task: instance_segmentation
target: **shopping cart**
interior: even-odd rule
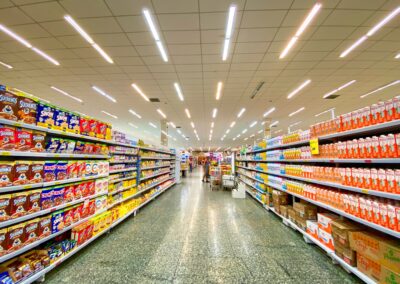
[[[230,189],[230,190],[234,189],[237,185],[234,175],[223,175],[222,178],[222,185],[223,189]]]
[[[218,189],[221,187],[222,182],[222,178],[220,169],[217,167],[212,167],[210,171],[210,188],[211,190]]]

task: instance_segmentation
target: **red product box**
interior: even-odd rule
[[[396,207],[399,207],[392,203],[388,203],[387,206],[388,214],[388,228],[392,230],[396,231],[398,227],[398,224],[399,220],[396,215]]]
[[[372,202],[372,211],[373,215],[372,222],[379,225],[380,223],[380,206],[379,201],[378,199],[374,199]]]
[[[395,193],[400,194],[400,169],[393,170],[395,171],[395,184],[396,182],[395,189]]]
[[[387,192],[387,188],[388,184],[386,174],[386,170],[384,169],[379,169],[378,172],[378,187],[379,191],[386,192]]]
[[[94,119],[91,119],[89,122],[89,136],[91,136],[95,137],[97,132],[98,121]]]
[[[379,158],[381,157],[381,153],[379,139],[377,136],[373,136],[371,139],[372,156],[372,158]]]
[[[84,177],[86,173],[86,162],[84,161],[79,161],[77,164],[78,177]]]
[[[395,135],[395,147],[397,151],[396,156],[396,157],[400,157],[400,133],[396,134]]]
[[[387,158],[388,156],[388,151],[387,153],[388,143],[387,137],[386,135],[382,135],[378,137],[379,141],[380,153],[380,158]]]
[[[68,179],[77,178],[78,176],[78,162],[76,161],[68,161],[67,168],[67,177]]]
[[[386,152],[386,157],[389,158],[397,158],[397,152],[398,152],[395,135],[393,134],[389,134],[387,135]]]
[[[353,178],[352,169],[350,168],[346,168],[345,171],[345,185],[347,185],[351,186],[353,183]]]
[[[378,174],[378,170],[374,168],[373,168],[370,170],[371,174],[371,184],[370,188],[373,190],[375,190],[379,191],[379,185]]]
[[[400,96],[398,96],[392,99],[393,100],[394,108],[394,119],[400,119]]]
[[[365,168],[364,167],[363,172],[364,188],[369,189],[371,189],[371,170],[369,168]]]
[[[74,199],[77,200],[82,198],[83,197],[83,193],[85,189],[84,186],[85,188],[85,183],[81,183],[83,182],[76,184],[75,183],[74,190]]]
[[[93,200],[90,200],[89,203],[89,215],[94,215],[96,210],[96,206],[94,198]]]
[[[373,200],[369,198],[366,198],[366,215],[365,219],[370,222],[373,222]]]
[[[395,209],[397,221],[397,231],[400,232],[400,206],[396,206]]]
[[[367,215],[367,206],[366,199],[368,199],[362,196],[359,197],[360,209],[360,218],[365,219],[366,219]]]
[[[395,119],[395,110],[394,99],[392,99],[385,102],[385,119],[387,122]]]
[[[365,157],[363,158],[372,158],[373,154],[372,156],[372,138],[370,137],[366,137],[368,138],[365,138],[364,142],[365,152]]]
[[[86,117],[80,117],[80,134],[83,135],[89,135],[90,129],[90,119]]]
[[[30,130],[21,128],[17,128],[15,132],[15,150],[20,151],[30,151],[30,150],[32,147],[32,131]]]
[[[75,185],[72,184],[70,185],[65,186],[64,191],[64,200],[66,203],[74,201],[75,197]]]
[[[385,227],[389,227],[388,212],[388,208],[386,202],[383,202],[383,201],[379,203],[380,219],[380,225]]]
[[[378,116],[377,114],[378,122],[378,123],[382,123],[386,122],[386,109],[385,102],[380,102],[376,105],[378,105],[377,110]]]
[[[97,124],[96,138],[97,137],[103,139],[105,139],[107,130],[107,125],[104,123],[99,121]]]

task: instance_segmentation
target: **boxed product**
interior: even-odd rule
[[[18,96],[5,90],[2,88],[0,91],[0,118],[16,121],[17,120],[18,104]]]
[[[280,213],[283,217],[288,218],[288,207],[290,206],[286,205],[281,205],[280,208]]]
[[[308,219],[304,218],[298,214],[298,212],[296,212],[297,214],[295,216],[295,222],[296,224],[301,230],[306,231],[307,229],[307,220]]]
[[[54,118],[54,129],[65,131],[68,129],[68,112],[62,109],[55,109]]]
[[[316,239],[318,239],[318,223],[316,221],[308,220],[306,222],[307,227],[306,232],[310,235]]]
[[[317,220],[317,206],[316,206],[312,204],[301,201],[302,202],[295,202],[293,205],[294,210],[299,214],[299,216],[308,220]]]
[[[37,119],[37,125],[40,126],[48,128],[53,128],[55,123],[55,108],[42,102],[39,102],[37,106],[37,116],[36,121]]]
[[[357,255],[356,251],[353,250],[338,243],[334,242],[335,252],[335,254],[345,261],[348,264],[354,267],[357,266]]]
[[[30,151],[30,150],[32,147],[32,131],[27,129],[21,128],[17,128],[15,132],[15,144],[14,149],[17,151]]]
[[[289,207],[288,210],[288,219],[293,222],[295,222],[296,216],[296,211],[292,208],[294,207]]]
[[[337,215],[330,213],[319,213],[317,214],[318,224],[319,228],[331,234],[332,232],[332,225],[331,225],[333,221],[338,219],[341,218]]]
[[[320,242],[327,247],[333,250],[334,248],[334,243],[332,235],[323,230],[319,228],[318,229],[318,234]]]
[[[36,124],[37,110],[37,102],[30,98],[19,96],[18,99],[18,108],[17,106],[18,112],[17,110],[18,121],[29,124]]]
[[[0,150],[13,150],[15,147],[15,133],[16,129],[14,127],[2,124],[0,124]]]
[[[361,227],[357,223],[346,220],[335,219],[337,220],[333,220],[331,224],[332,228],[332,234],[334,241],[335,245],[339,244],[343,247],[349,248],[350,246],[349,236],[349,232],[358,231],[360,231],[365,230]]]

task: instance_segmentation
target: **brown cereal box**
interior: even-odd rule
[[[0,118],[16,121],[17,120],[18,102],[18,96],[9,92],[2,90],[0,90]]]

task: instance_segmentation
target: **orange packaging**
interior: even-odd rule
[[[370,222],[373,222],[373,200],[369,198],[366,198],[365,203],[366,201],[366,214],[365,219]]]
[[[374,168],[373,168],[370,170],[371,174],[371,184],[370,188],[373,190],[375,190],[379,191],[378,173],[378,170]]]
[[[346,144],[345,145],[344,148],[345,146],[345,151],[346,155],[345,158],[347,159],[351,159],[352,157],[352,142],[350,141],[346,141],[342,143]]]
[[[378,199],[374,199],[372,202],[372,206],[373,216],[372,222],[379,225],[380,223],[380,210],[379,201]]]
[[[400,206],[398,203],[395,207],[396,216],[397,222],[397,231],[400,232]]]
[[[363,172],[364,188],[369,189],[371,189],[371,170],[369,168],[365,168],[364,167]]]
[[[351,185],[355,187],[358,187],[359,171],[359,169],[355,168],[351,168],[351,174],[352,176],[351,181]]]
[[[364,159],[362,158],[366,158],[366,153],[365,140],[364,138],[360,138],[359,140],[358,138],[358,144],[359,154],[359,158]]]
[[[371,109],[369,106],[364,108],[363,109],[362,117],[363,121],[363,127],[365,127],[371,125]]]
[[[388,134],[387,137],[386,151],[387,155],[386,157],[389,158],[396,158],[397,156],[398,149],[397,148],[395,136],[394,134]]]
[[[395,135],[395,147],[397,151],[396,157],[400,157],[400,133],[396,134]]]
[[[376,105],[378,105],[377,110],[378,114],[377,119],[378,117],[378,123],[384,123],[386,120],[386,113],[385,102],[380,102]]]
[[[379,203],[380,217],[380,225],[384,227],[388,227],[388,210],[387,203],[383,201]]]
[[[330,234],[332,233],[332,222],[335,220],[339,219],[340,217],[337,215],[329,213],[318,213],[317,216],[318,224],[318,228]]]
[[[380,155],[379,157],[382,158],[387,158],[388,156],[387,148],[388,144],[387,136],[386,135],[382,135],[377,139],[379,139]]]
[[[365,148],[365,158],[372,158],[372,139],[371,137],[367,137],[364,142]]]
[[[380,281],[381,271],[381,266],[379,263],[372,260],[364,256],[358,252],[357,253],[357,266],[358,270],[370,277],[374,280],[378,282]]]
[[[333,250],[334,248],[333,238],[332,235],[319,228],[318,231],[319,239],[322,244],[329,248]]]
[[[385,102],[385,117],[386,121],[393,121],[391,120],[395,119],[395,114],[394,99],[392,99]]]
[[[395,172],[395,184],[396,182],[395,191],[396,189],[395,193],[400,194],[400,169],[396,169]]]
[[[400,119],[400,96],[396,96],[398,97],[393,98],[394,110],[394,119]]]
[[[353,139],[352,142],[352,146],[353,158],[358,159],[359,157],[359,150],[358,141],[357,139]]]
[[[363,168],[359,168],[358,170],[357,187],[361,188],[365,188],[364,170]]]
[[[358,112],[356,111],[352,111],[351,114],[351,129],[356,129],[358,127],[357,120],[357,116]]]
[[[352,169],[350,168],[345,168],[345,185],[347,185],[351,186],[352,184]]]
[[[397,186],[395,176],[395,171],[392,169],[386,169],[387,188],[387,192],[394,193],[397,191]]]
[[[339,116],[334,119],[335,129],[336,132],[341,132],[342,130],[342,118],[343,117]]]
[[[378,187],[379,191],[386,192],[387,192],[387,186],[388,186],[386,174],[386,170],[384,169],[379,169],[378,172]]]
[[[377,104],[373,104],[371,107],[371,124],[373,125],[377,124],[379,119],[378,120],[379,113],[378,115],[379,110],[378,112],[378,106]]]
[[[388,218],[388,228],[392,230],[396,231],[398,226],[398,221],[399,221],[396,215],[396,205],[393,203],[389,203],[388,205],[387,203],[387,208],[388,214],[387,212]]]
[[[372,158],[380,158],[381,156],[380,146],[379,142],[379,138],[377,136],[373,136],[371,139],[372,156]]]
[[[359,197],[360,209],[360,216],[361,218],[366,220],[367,218],[367,206],[366,199],[368,199],[362,196]]]

